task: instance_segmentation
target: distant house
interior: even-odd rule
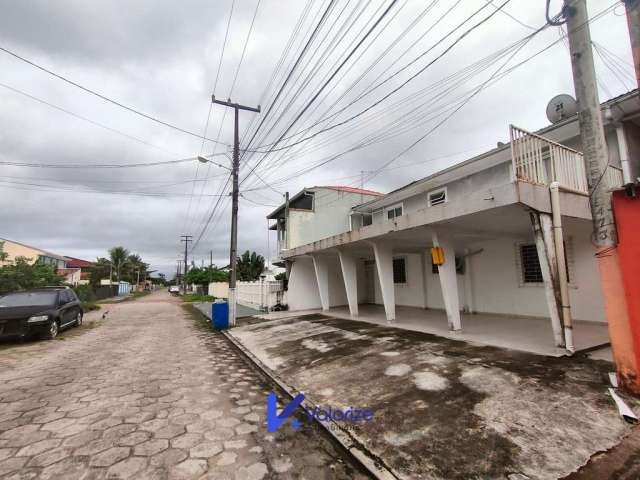
[[[66,261],[66,268],[58,270],[58,274],[65,276],[66,282],[75,285],[85,285],[89,283],[89,279],[90,271],[94,264],[93,262],[88,261],[72,257],[65,257]]]
[[[8,256],[5,261],[0,260],[0,267],[10,263],[19,257],[24,257],[28,259],[31,264],[38,263],[51,266],[56,269],[63,269],[67,267],[67,261],[66,257],[52,253],[42,249],[6,239],[0,238],[3,245],[3,250]]]
[[[290,199],[288,206],[284,203],[266,217],[270,220],[276,220],[269,229],[277,231],[278,245],[278,252],[282,254],[291,249],[352,230],[351,219],[350,215],[352,208],[360,204],[378,199],[384,195],[374,191],[345,186],[318,186],[306,188],[299,192]],[[278,264],[278,258],[273,263]]]

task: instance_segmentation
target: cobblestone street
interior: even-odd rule
[[[270,436],[265,427],[265,396],[272,388],[230,345],[224,337],[200,326],[175,298],[162,291],[138,300],[103,306],[94,323],[86,322],[81,332],[68,331],[55,341],[0,346],[0,478],[23,479],[94,479],[107,478],[166,479],[209,478],[218,480],[231,479],[294,478],[319,479],[367,478],[324,434],[316,431],[293,431],[289,426]],[[106,319],[100,319],[100,314],[108,309]]]

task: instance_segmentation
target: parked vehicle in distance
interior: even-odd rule
[[[35,335],[48,339],[52,339],[56,337],[61,329],[74,325],[81,326],[84,313],[80,302],[74,291],[67,287],[52,288],[37,289],[9,293],[0,295],[0,338],[11,337],[23,337]]]
[[[180,293],[180,286],[178,285],[171,285],[168,290],[170,292],[168,293],[174,294],[176,295]]]

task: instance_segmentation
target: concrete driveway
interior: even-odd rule
[[[353,407],[373,409],[373,422],[361,424],[353,433],[371,456],[383,463],[399,478],[452,479],[552,479],[565,477],[589,462],[594,455],[616,447],[633,429],[620,418],[607,390],[607,374],[612,368],[611,364],[582,357],[554,358],[492,347],[473,345],[424,333],[317,315],[308,315],[264,322],[254,321],[230,330],[230,334],[275,376],[294,391],[301,391],[315,405],[343,408]],[[610,465],[610,473],[620,468],[633,476],[616,478],[640,478],[636,455],[628,466]],[[574,478],[607,478],[589,476],[585,474]]]
[[[290,478],[331,479],[366,478],[321,431],[295,432],[283,430],[267,435],[265,425],[265,397],[272,387],[237,354],[224,337],[198,325],[199,320],[189,315],[176,299],[162,291],[137,300],[104,307],[110,313],[91,327],[54,341],[0,346],[0,478],[15,479],[98,479],[102,478],[171,479],[195,478],[230,479]]]

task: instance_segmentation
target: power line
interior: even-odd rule
[[[96,91],[82,85],[60,74],[54,72],[4,47],[0,46],[0,50],[12,56],[17,59],[38,69],[67,83],[101,99],[147,119],[175,130],[201,139],[205,139],[212,142],[217,143],[216,141],[194,132],[182,128],[163,120],[159,119],[134,108],[112,99]]]
[[[178,154],[159,146],[153,144],[147,141],[126,133],[120,130],[108,126],[73,112],[30,94],[11,86],[1,83],[0,86],[8,90],[54,109],[98,127],[117,134],[129,139],[172,155],[178,156]]]
[[[273,145],[277,145],[286,135],[289,131],[315,101],[322,92],[329,84],[357,51],[380,23],[388,14],[398,1],[396,0],[392,0],[390,3],[381,15],[360,40],[347,56],[334,71],[330,77],[321,86],[303,108],[284,131]],[[266,155],[252,167],[250,171],[241,183],[243,183],[256,169],[264,160]],[[271,148],[270,152],[274,150]]]
[[[110,169],[129,168],[150,167],[154,166],[175,164],[189,162],[197,160],[194,156],[190,158],[144,163],[120,164],[56,164],[34,163],[10,161],[0,161],[0,165],[39,168],[68,169]]]
[[[316,137],[323,133],[344,125],[354,120],[375,107],[396,93],[420,75],[440,59],[444,56],[469,34],[493,17],[502,8],[512,0],[506,0],[498,9],[468,29],[462,34],[450,45],[434,59],[425,66],[420,69],[406,80],[369,106],[344,120],[324,128],[308,136],[281,148],[271,148],[263,153],[267,153],[265,154],[287,149]],[[474,13],[425,52],[401,69],[396,72],[372,89],[372,91],[388,81],[398,74],[445,40],[461,25],[465,23],[483,9],[490,4],[486,4]],[[362,97],[361,95],[359,98],[347,105],[343,111]],[[277,145],[281,139],[271,144],[273,146]]]

